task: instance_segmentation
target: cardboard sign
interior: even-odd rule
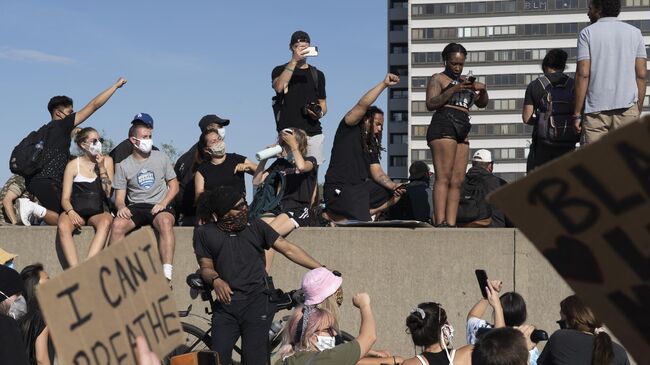
[[[152,350],[161,358],[182,344],[182,332],[175,302],[168,284],[163,274],[155,236],[151,228],[145,227],[128,236],[77,267],[66,271],[38,287],[37,296],[56,349],[59,363],[74,365],[136,364],[135,351],[135,337],[143,335]]]
[[[612,132],[598,142],[584,147],[543,167],[516,183],[508,185],[489,196],[489,201],[498,206],[535,245],[573,289],[596,313],[637,360],[650,358],[650,116],[640,121]],[[559,303],[549,303],[548,311],[559,311]]]

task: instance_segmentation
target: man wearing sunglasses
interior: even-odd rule
[[[209,222],[194,229],[193,245],[203,280],[214,288],[217,300],[213,309],[211,350],[218,352],[223,363],[229,363],[235,343],[241,336],[242,342],[242,364],[265,364],[269,362],[268,333],[276,307],[275,303],[270,302],[269,290],[273,288],[265,269],[265,250],[274,249],[295,263],[309,269],[323,266],[302,249],[286,240],[260,218],[248,221],[248,205],[240,192],[229,186],[220,186],[200,196],[197,206],[197,216],[205,222]]]
[[[48,110],[51,116],[51,121],[47,125],[47,132],[43,152],[42,169],[32,176],[26,177],[27,190],[37,198],[46,211],[37,209],[38,205],[28,201],[24,201],[19,208],[22,216],[28,216],[33,213],[39,218],[43,218],[47,225],[57,225],[58,217],[62,210],[61,204],[62,184],[64,171],[70,156],[71,133],[73,129],[85,121],[96,111],[103,106],[114,93],[126,83],[126,79],[120,77],[114,84],[93,99],[78,112],[74,112],[72,99],[66,96],[53,96],[48,103]]]
[[[274,100],[273,108],[276,121],[276,128],[278,133],[287,128],[298,128],[304,130],[308,137],[308,151],[307,155],[316,158],[318,165],[322,165],[324,160],[323,147],[324,138],[320,120],[327,112],[325,85],[325,77],[323,72],[308,64],[307,57],[314,54],[309,52],[310,42],[310,36],[305,31],[297,31],[292,34],[289,46],[292,56],[288,63],[276,66],[272,72],[272,86],[276,93]]]

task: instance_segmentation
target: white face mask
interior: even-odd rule
[[[226,130],[223,126],[222,128],[218,128],[217,131],[218,135],[220,136],[222,140],[224,140],[226,135]]]
[[[102,144],[99,140],[94,143],[89,145],[88,150],[89,153],[93,155],[97,155],[101,153],[102,151]]]
[[[139,139],[135,139],[140,142],[136,147],[142,152],[146,154],[150,153],[152,151],[153,145],[153,140],[151,139]]]
[[[23,296],[21,295],[12,303],[9,310],[7,314],[16,320],[18,320],[24,316],[27,312],[27,307],[26,302]]]
[[[215,157],[219,158],[224,156],[226,152],[226,145],[224,141],[218,141],[218,142],[210,147],[209,146],[209,150],[212,156]]]
[[[329,336],[317,336],[317,341],[315,345],[316,348],[320,351],[322,351],[334,348],[336,344],[335,341],[335,337]]]

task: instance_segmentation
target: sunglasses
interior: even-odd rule
[[[98,142],[103,143],[104,141],[104,139],[102,138],[96,139],[98,138],[93,138],[95,139],[90,139],[87,141],[91,144],[96,144]]]

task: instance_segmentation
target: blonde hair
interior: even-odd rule
[[[293,134],[298,144],[298,149],[301,154],[303,157],[307,157],[308,145],[308,137],[305,132],[304,130],[297,128],[290,128],[293,132]],[[280,137],[280,141],[282,145],[286,145],[285,144]]]

